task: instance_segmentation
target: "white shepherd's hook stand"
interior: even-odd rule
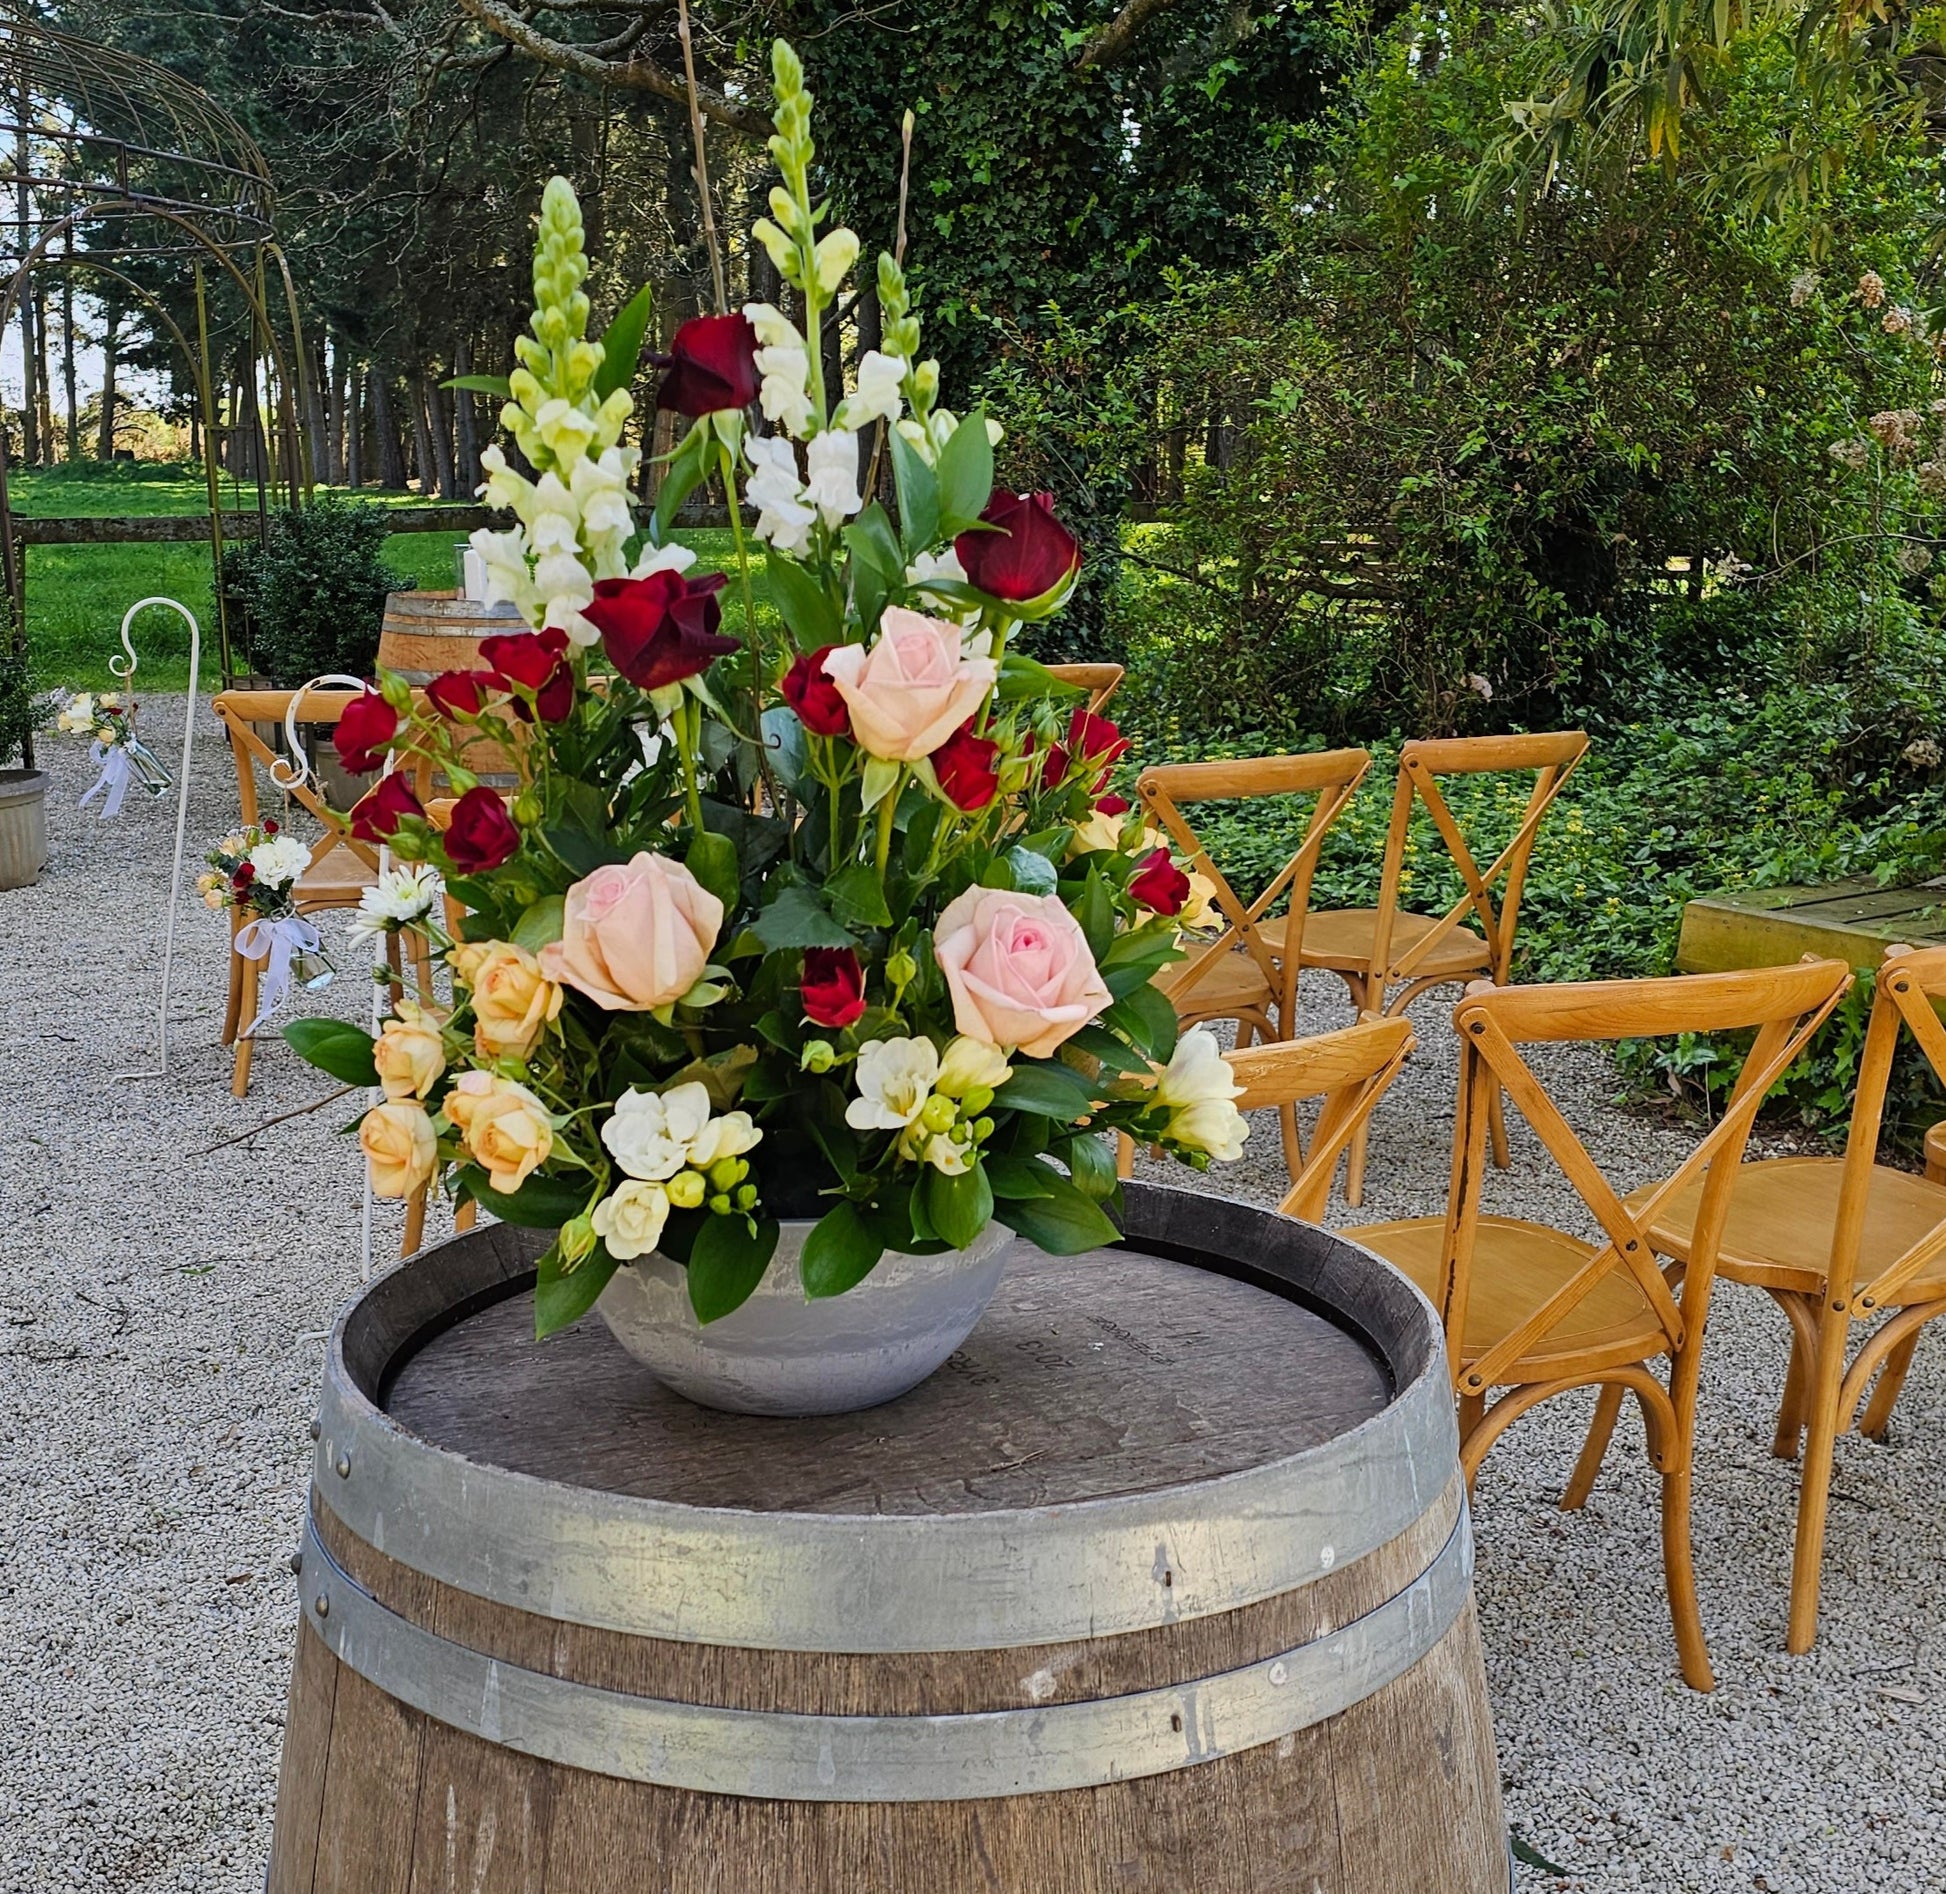
[[[197,711],[200,655],[200,628],[194,615],[176,599],[153,595],[138,602],[128,609],[121,623],[120,638],[126,658],[108,657],[108,668],[120,680],[131,685],[139,663],[129,632],[135,616],[154,605],[174,610],[188,623],[190,640],[190,661],[181,763],[178,775],[178,800],[158,1018],[158,1069],[151,1071],[115,1074],[117,1081],[167,1077],[169,1002],[177,912],[180,894],[193,750],[193,736]]]

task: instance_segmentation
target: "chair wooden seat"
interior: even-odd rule
[[[1820,1295],[1829,1271],[1845,1169],[1844,1159],[1801,1156],[1753,1162],[1739,1169],[1717,1262],[1720,1275],[1755,1286],[1806,1295]],[[1875,1278],[1946,1218],[1946,1186],[1882,1165],[1872,1166],[1857,1272],[1861,1281]],[[1651,1227],[1656,1245],[1680,1256],[1687,1251],[1701,1191],[1694,1185],[1673,1196]],[[1896,1307],[1946,1298],[1946,1258],[1941,1256],[1900,1287],[1891,1300]],[[1644,1186],[1624,1200],[1633,1212],[1654,1186]]]
[[[361,894],[376,885],[377,871],[374,865],[342,848],[334,848],[321,856],[299,876],[292,889],[294,902],[300,912],[321,908],[356,906]]]
[[[1378,909],[1316,910],[1306,920],[1300,952],[1301,965],[1342,973],[1362,974],[1371,966],[1380,914]],[[1492,970],[1493,951],[1489,943],[1472,928],[1452,927],[1416,963],[1416,977],[1434,980],[1456,979]],[[1429,936],[1443,932],[1439,919],[1401,910],[1391,918],[1391,944],[1400,957],[1408,954]],[[1262,924],[1259,933],[1280,957],[1284,948],[1282,919]]]
[[[1485,1215],[1479,1219],[1474,1262],[1475,1275],[1457,1351],[1459,1366],[1482,1358],[1598,1255],[1596,1247],[1538,1223]],[[1505,1383],[1531,1382],[1570,1372],[1599,1372],[1668,1353],[1668,1342],[1660,1321],[1637,1283],[1623,1271],[1611,1272],[1545,1336],[1541,1345],[1518,1359],[1504,1374]],[[1444,1286],[1444,1220],[1427,1217],[1346,1229],[1340,1233],[1381,1255],[1436,1302]]]
[[[1208,1019],[1232,1018],[1258,1011],[1267,1013],[1276,1006],[1278,997],[1264,973],[1248,952],[1238,948],[1205,964],[1189,987],[1176,987],[1170,995],[1184,1024],[1191,1024]],[[1164,981],[1173,968],[1165,968],[1157,980]]]

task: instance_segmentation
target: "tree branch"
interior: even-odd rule
[[[1150,20],[1175,4],[1175,0],[1128,0],[1119,13],[1092,33],[1083,44],[1075,61],[1077,68],[1083,69],[1116,63],[1127,55]]]
[[[643,91],[686,106],[689,95],[683,83],[646,59],[608,60],[581,45],[550,38],[496,0],[457,0],[463,13],[536,61],[602,84]],[[767,118],[711,90],[699,88],[697,102],[705,117],[751,138],[764,139],[772,129]]]

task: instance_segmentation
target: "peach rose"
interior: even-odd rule
[[[949,904],[934,927],[934,952],[954,1002],[956,1029],[962,1034],[999,1047],[1013,1047],[1030,1057],[1046,1057],[1112,1003],[1081,928],[1056,895],[1030,895],[975,886]]]
[[[674,1003],[700,979],[723,922],[723,903],[699,883],[684,863],[643,851],[624,865],[605,865],[567,890],[562,939],[543,948],[539,965],[546,978],[570,985],[608,1010],[648,1010]]]
[[[463,1073],[442,1102],[446,1117],[460,1132],[469,1155],[487,1172],[494,1191],[513,1193],[551,1152],[553,1137],[550,1117],[543,1103],[520,1084],[479,1070]]]
[[[409,1000],[400,1001],[399,1016],[386,1021],[374,1048],[374,1063],[387,1101],[422,1100],[446,1068],[438,1015],[428,1013]]]
[[[482,1058],[527,1058],[545,1026],[559,1015],[563,1000],[562,987],[544,976],[539,960],[525,949],[508,942],[493,941],[462,944],[447,956],[458,977],[470,987],[474,1014],[476,1048]]]
[[[371,1188],[375,1197],[392,1199],[405,1198],[431,1181],[436,1166],[437,1143],[433,1125],[426,1111],[417,1102],[393,1101],[373,1106],[360,1123],[359,1144],[366,1157]]]
[[[963,656],[961,627],[894,606],[883,612],[880,637],[872,647],[841,645],[824,655],[823,669],[849,707],[855,739],[868,754],[891,761],[912,761],[930,755],[975,713],[998,677],[997,660]]]

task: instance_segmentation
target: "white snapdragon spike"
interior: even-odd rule
[[[816,510],[805,504],[797,472],[795,453],[789,441],[776,436],[751,437],[745,444],[745,452],[754,472],[746,486],[746,498],[760,510],[755,529],[757,536],[786,554],[801,557],[809,551],[809,530],[816,520]]]
[[[1172,1111],[1166,1135],[1175,1143],[1228,1163],[1240,1158],[1250,1127],[1232,1102],[1242,1093],[1212,1032],[1199,1026],[1183,1034],[1167,1067],[1157,1076],[1154,1098]]]
[[[907,570],[907,583],[920,584],[936,579],[965,583],[967,575],[953,545],[948,545],[937,551],[919,553]]]
[[[830,231],[817,242],[812,256],[819,286],[827,297],[834,296],[855,263],[860,249],[860,239],[848,228],[841,226]]]
[[[591,1217],[592,1228],[615,1260],[625,1263],[655,1250],[666,1225],[671,1203],[661,1182],[630,1179],[595,1207]]]
[[[721,1159],[740,1157],[762,1142],[763,1134],[746,1111],[734,1111],[709,1120],[698,1135],[692,1140],[689,1149],[689,1165],[699,1170],[706,1170]]]
[[[661,547],[645,547],[627,576],[636,579],[642,579],[664,571],[681,574],[694,564],[697,555],[692,549],[678,544],[671,544]]]
[[[932,1089],[941,1095],[958,1099],[977,1089],[997,1091],[1012,1074],[1007,1055],[1002,1049],[983,1041],[962,1035],[957,1037],[949,1044]]]
[[[900,436],[905,439],[922,461],[931,467],[936,461],[936,451],[932,438],[923,423],[908,417],[898,421],[895,425]]]
[[[277,835],[257,844],[251,851],[248,858],[256,872],[257,880],[272,887],[281,888],[291,883],[307,869],[310,863],[311,851],[307,845],[291,836]]]
[[[940,1070],[939,1054],[929,1040],[922,1038],[894,1038],[868,1042],[859,1052],[854,1073],[859,1096],[847,1105],[846,1122],[855,1130],[901,1130],[914,1123],[926,1104]]]
[[[901,389],[906,365],[899,357],[872,349],[863,355],[857,366],[855,391],[845,401],[841,413],[844,426],[858,430],[876,420],[891,422],[898,420],[903,405]]]
[[[767,303],[753,302],[745,304],[742,312],[755,330],[760,347],[805,347],[804,338],[794,324],[774,306]]]
[[[624,1171],[638,1180],[658,1182],[673,1176],[688,1164],[691,1144],[700,1136],[709,1120],[709,1094],[701,1082],[692,1082],[659,1094],[632,1088],[623,1094],[601,1132],[602,1141]]]
[[[469,536],[469,545],[482,562],[484,586],[483,602],[489,604],[504,602],[513,604],[528,623],[533,623],[544,602],[534,586],[524,527],[516,526],[500,533],[482,527]]]
[[[534,426],[546,448],[563,464],[569,464],[584,455],[595,441],[600,425],[595,416],[562,396],[544,400],[534,415]]]
[[[800,346],[759,348],[754,359],[761,378],[758,403],[766,419],[799,439],[805,432],[811,415],[808,350]]]
[[[808,479],[804,498],[819,509],[827,526],[836,527],[861,510],[864,503],[858,488],[858,436],[844,429],[829,429],[813,437],[807,449]]]
[[[564,552],[571,554],[578,553],[582,521],[579,505],[570,489],[555,473],[549,472],[524,497],[526,504],[516,510],[526,527],[529,546],[537,557]]]
[[[597,458],[584,459],[574,465],[569,484],[573,499],[579,510],[583,540],[591,557],[596,579],[621,577],[626,569],[624,548],[635,527],[628,482],[639,460],[639,450],[610,447]]]
[[[439,871],[427,865],[406,865],[383,870],[374,886],[361,893],[358,908],[349,926],[354,941],[367,942],[397,927],[420,921],[428,914],[444,888]]]

